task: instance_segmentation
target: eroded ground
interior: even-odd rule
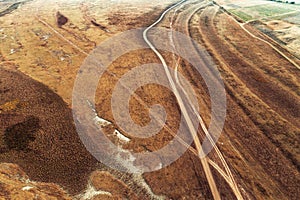
[[[26,2],[10,13],[0,17],[1,94],[0,105],[1,131],[1,162],[13,162],[21,166],[33,181],[57,183],[75,199],[209,199],[213,198],[198,157],[190,150],[171,165],[158,171],[139,175],[133,175],[115,171],[96,161],[87,151],[79,140],[72,117],[71,102],[73,86],[76,75],[83,61],[94,48],[107,38],[128,29],[147,26],[155,21],[165,8],[175,2],[170,0],[162,3],[158,1],[91,1],[66,1],[54,2],[32,1]],[[223,133],[217,144],[227,162],[240,191],[244,199],[298,199],[299,189],[299,69],[294,65],[300,62],[294,55],[298,53],[294,45],[290,45],[293,53],[270,40],[249,23],[244,27],[254,35],[247,34],[239,22],[218,6],[197,1],[188,1],[179,8],[170,12],[158,26],[172,28],[190,36],[208,50],[222,75],[227,93],[227,115]],[[121,77],[137,65],[160,61],[150,49],[132,52],[117,59],[101,77],[96,95],[96,108],[98,115],[112,123],[104,127],[105,132],[114,143],[121,143],[123,148],[131,149],[137,152],[146,151],[155,151],[165,145],[175,136],[171,134],[177,131],[180,111],[174,95],[166,88],[152,84],[139,88],[130,102],[132,119],[138,124],[145,125],[150,121],[148,109],[152,104],[162,104],[169,114],[165,127],[154,137],[147,139],[134,138],[123,132],[118,133],[111,109],[111,98],[114,87]],[[201,114],[206,124],[210,123],[210,100],[204,81],[186,61],[164,51],[164,56],[171,68],[177,68],[191,82],[196,92]],[[211,167],[222,199],[236,199],[235,193],[216,168]],[[274,30],[289,30],[298,26],[281,20],[261,21]],[[220,166],[221,170],[226,171],[215,150],[209,154],[210,159]],[[58,10],[66,18],[58,25],[56,19]],[[252,36],[261,37],[274,45],[273,46]],[[120,141],[119,133],[126,137],[125,142]],[[144,42],[140,35],[135,39],[140,43]],[[297,36],[292,35],[294,44],[298,42]],[[282,56],[274,47],[283,52],[286,57]],[[204,133],[199,129],[199,135]]]

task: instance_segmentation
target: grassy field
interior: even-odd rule
[[[267,4],[259,5],[246,7],[242,7],[235,9],[229,9],[228,11],[232,13],[240,18],[245,21],[253,20],[255,19],[272,18],[277,16],[281,16],[289,15],[291,12],[291,15],[296,14],[298,14],[295,12],[299,11],[300,6],[296,5],[273,3],[269,3]]]
[[[258,17],[270,17],[275,15],[279,15],[294,11],[293,9],[289,9],[281,6],[265,5],[259,5],[261,6],[256,6],[244,9],[248,12],[251,13],[256,13],[260,16]]]
[[[254,18],[250,15],[249,15],[242,11],[238,9],[232,9],[234,10],[229,10],[229,11],[240,18],[244,21],[248,21],[253,19]]]

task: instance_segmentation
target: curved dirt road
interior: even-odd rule
[[[173,18],[176,14],[176,11],[173,16],[170,24],[170,28],[174,27],[178,31],[184,32],[191,37],[192,37],[190,33],[189,26],[190,21],[197,11],[210,5],[212,4],[204,1],[203,2],[192,6],[191,5],[189,9],[186,9],[179,14],[178,15],[175,20]],[[225,168],[225,172],[211,159],[209,159],[209,163],[215,168],[231,187],[235,194],[238,199],[243,199],[243,198],[236,183],[229,167],[224,157],[219,149],[217,145],[214,145],[214,149],[216,153],[217,154],[216,159],[220,159],[221,163],[221,165]],[[213,141],[214,142],[208,131],[206,126],[203,120],[198,111],[194,109],[194,111],[198,117],[201,127],[205,135],[200,136],[203,137],[208,137],[208,138],[213,145]],[[179,73],[178,72],[178,67],[181,60],[182,59],[178,58],[175,69],[176,73]],[[176,40],[174,41],[172,37],[171,39],[175,49],[179,44],[176,43]],[[179,85],[182,90],[184,90],[184,89],[181,85],[180,80],[177,78],[176,80],[177,84]],[[208,68],[205,66],[209,65],[204,60],[202,64],[203,68]],[[190,52],[191,51],[196,51],[196,49],[190,48]],[[191,42],[190,47],[193,47],[193,44],[191,40]],[[192,104],[189,100],[189,104],[192,105]],[[173,26],[173,20],[175,22]],[[210,73],[208,69],[207,73]],[[174,44],[175,41],[176,44]],[[176,78],[177,74],[175,76]],[[210,75],[213,76],[213,74]],[[201,55],[204,56],[206,55]]]
[[[187,94],[185,95],[187,100],[185,103],[177,89],[176,84],[185,92],[185,91],[177,79],[175,83],[172,78],[166,62],[164,58],[148,39],[147,34],[149,30],[158,24],[163,20],[165,15],[173,9],[185,3],[189,3],[189,1],[181,1],[168,9],[161,15],[159,19],[146,29],[143,34],[143,37],[146,42],[155,53],[158,57],[162,63],[167,76],[174,93],[177,99],[179,105],[186,121],[189,127],[190,132],[193,136],[197,151],[199,156],[202,150],[201,143],[193,124],[192,124],[185,106],[188,105],[192,106],[191,100],[188,98]],[[219,149],[214,145],[216,151],[218,156],[226,170],[227,174],[224,173],[213,161],[208,158],[200,159],[207,179],[213,195],[215,199],[221,199],[214,179],[208,164],[209,163],[222,175],[231,187],[236,195],[237,199],[243,199],[242,195],[241,195],[227,164]],[[179,24],[184,24],[185,30],[189,35],[188,21],[189,22],[194,13],[202,7],[204,7],[207,5],[201,3],[208,3],[206,2],[201,2],[199,7],[198,3],[197,5],[185,10],[187,14],[182,18],[175,22]],[[209,140],[213,143],[213,140],[210,135],[198,111],[194,110],[200,122],[202,128]],[[177,10],[177,8],[172,18],[172,20]],[[189,46],[193,47],[192,42]],[[171,37],[172,43],[174,39]],[[204,65],[206,63],[201,63]],[[176,45],[173,46],[176,48]],[[171,20],[171,26],[172,22]],[[177,73],[177,67],[176,70]]]

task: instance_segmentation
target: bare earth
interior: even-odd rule
[[[75,78],[83,61],[96,46],[106,39],[128,29],[150,26],[167,7],[178,2],[174,0],[160,1],[107,1],[103,0],[46,2],[39,0],[33,0],[20,5],[17,9],[0,17],[0,138],[0,162],[18,164],[24,172],[14,165],[10,165],[13,174],[15,169],[33,181],[43,182],[62,198],[85,199],[214,199],[200,161],[193,151],[195,144],[177,160],[169,166],[154,172],[134,175],[116,171],[100,163],[87,151],[77,135],[71,111],[72,92]],[[299,146],[300,122],[300,77],[298,53],[299,37],[298,25],[276,19],[250,22],[246,24],[237,20],[220,6],[230,9],[236,8],[237,1],[218,1],[214,4],[204,1],[189,0],[175,11],[170,11],[157,26],[175,29],[191,37],[209,52],[220,72],[226,88],[227,104],[227,113],[224,130],[217,144],[222,156],[215,149],[208,155],[213,176],[222,199],[299,199],[300,178],[299,174],[300,150]],[[137,152],[158,150],[169,143],[178,128],[181,111],[174,95],[171,91],[159,85],[151,84],[139,88],[130,102],[130,115],[137,124],[144,126],[150,121],[149,106],[156,104],[162,104],[168,114],[165,127],[156,135],[148,139],[132,138],[121,130],[121,134],[130,138],[130,142],[122,145],[113,131],[118,128],[113,117],[111,106],[112,92],[118,80],[130,70],[139,65],[160,62],[149,48],[125,54],[112,63],[99,81],[96,96],[96,108],[98,116],[113,123],[104,127],[106,135],[115,143]],[[207,88],[203,79],[186,60],[163,51],[167,64],[174,69],[178,63],[178,71],[189,80],[196,92],[201,114],[205,124],[209,124],[211,104]],[[286,44],[280,44],[257,29],[266,26],[274,31],[275,35]],[[0,188],[10,188],[12,184],[2,173],[3,169],[7,164],[1,164],[0,169]],[[225,179],[230,176],[223,161],[223,156],[237,186],[237,191]],[[13,189],[0,192],[0,198],[13,197]],[[22,180],[16,180],[16,191],[26,186]],[[63,19],[61,24],[57,24],[57,12],[61,13],[67,20]],[[21,199],[32,199],[27,192],[21,192]],[[43,190],[35,189],[34,193],[52,196]],[[144,42],[142,36],[137,36],[136,40],[139,44]],[[202,139],[203,131],[199,127],[198,134]],[[29,186],[39,189],[38,184],[33,183]],[[255,4],[248,1],[247,7]],[[236,197],[239,191],[242,197]]]

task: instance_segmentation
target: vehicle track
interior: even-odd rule
[[[150,29],[151,29],[163,20],[164,16],[171,10],[186,1],[184,0],[183,0],[168,9],[164,12],[162,14],[159,19],[147,28],[146,29],[143,33],[143,37],[145,41],[158,57],[162,63],[171,87],[175,95],[183,115],[185,120],[192,135],[196,146],[197,152],[200,157],[202,151],[202,148],[201,143],[193,124],[186,109],[185,104],[177,88],[169,70],[166,62],[162,55],[159,52],[153,45],[149,40],[147,34]],[[208,182],[214,199],[221,199],[216,184],[209,166],[208,161],[206,157],[202,158],[204,159],[200,159],[203,168]]]
[[[243,199],[243,198],[236,183],[229,167],[227,163],[217,145],[214,145],[214,150],[216,151],[217,155],[221,161],[223,166],[225,167],[226,173],[215,163],[210,159],[209,158],[209,163],[220,173],[230,186],[238,199]],[[176,19],[176,21],[179,25],[180,28],[184,23],[184,29],[185,33],[191,37],[192,37],[189,30],[189,24],[191,19],[198,10],[205,7],[211,3],[204,2],[203,6],[202,4],[191,7],[191,9],[187,11],[188,15],[183,17],[182,19]],[[213,144],[214,142],[208,131],[208,130],[202,118],[199,113],[193,106],[191,102],[189,101],[190,105],[192,106],[194,111],[197,116],[200,123],[201,127],[205,134],[205,136],[209,138],[209,141]],[[187,95],[178,78],[178,67],[180,58],[177,59],[175,70],[176,74],[175,75],[177,83],[187,96]],[[170,24],[170,27],[172,30],[173,20],[175,13],[172,17],[172,20]],[[172,37],[172,43],[176,46],[174,42]],[[190,45],[193,46],[193,44]],[[212,73],[211,76],[213,76]]]
[[[223,177],[231,187],[235,194],[238,200],[243,198],[240,192],[229,168],[226,162],[219,149],[214,145],[215,151],[216,149],[217,154],[226,170],[227,174],[222,171],[210,158],[208,161]],[[144,38],[147,43],[160,59],[164,66],[167,75],[181,108],[186,113],[183,103],[181,98],[178,92],[174,82],[167,67],[166,62],[163,57],[155,48],[147,38],[147,32],[161,21],[162,21],[163,17],[168,11],[168,10],[164,12],[160,19],[145,30],[144,34]],[[191,18],[199,9],[206,5],[197,5],[187,10],[189,11],[186,12],[190,14],[188,16],[184,21],[178,24],[185,24],[185,31],[189,36],[189,30],[188,25]],[[193,106],[189,98],[188,103],[192,106],[198,118],[202,128],[206,135],[209,139],[213,145],[213,140],[210,135],[201,117],[198,112]],[[192,133],[194,138],[196,145],[198,153],[202,152],[201,151],[201,147],[200,140],[197,135],[197,133]],[[179,86],[185,94],[187,96],[188,96],[186,92],[182,86],[177,78],[176,81]],[[210,187],[213,192],[217,192],[216,188],[212,189],[212,187],[217,187],[210,182]],[[178,9],[177,8],[173,15],[171,20],[170,26],[172,29],[172,22],[175,14]],[[181,5],[185,1],[181,1],[180,3],[170,8],[170,10],[177,6]],[[179,64],[176,64],[175,71],[178,72],[177,68]],[[221,198],[217,195],[214,195],[214,198]],[[192,132],[194,131],[192,127],[189,127]],[[205,173],[211,173],[210,171],[206,170]],[[202,162],[203,167],[207,167],[206,162],[204,166]],[[172,37],[173,46],[175,47],[174,42]],[[210,174],[207,178],[213,177]],[[174,77],[178,77],[177,72]]]

